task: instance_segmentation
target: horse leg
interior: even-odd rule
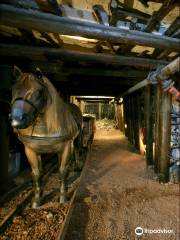
[[[83,166],[82,153],[82,149],[83,149],[81,145],[82,145],[81,142],[81,135],[79,135],[74,141],[74,151],[75,165],[76,165],[75,168],[76,170],[81,171]]]
[[[40,182],[41,164],[41,156],[36,154],[33,150],[27,147],[25,147],[25,152],[29,162],[31,166],[32,172],[32,176],[34,184],[34,198],[32,202],[32,208],[37,208],[40,204],[40,197],[41,189]]]
[[[67,202],[67,196],[66,198],[67,190],[67,179],[69,167],[71,159],[72,152],[72,148],[73,146],[72,142],[68,142],[65,147],[62,153],[63,154],[58,154],[59,168],[59,175],[61,183],[60,184],[60,195],[59,202],[63,204],[66,202]]]

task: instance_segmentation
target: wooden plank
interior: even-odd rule
[[[154,69],[155,68],[159,65],[165,65],[169,63],[170,62],[152,59],[133,57],[122,56],[110,54],[98,53],[90,53],[86,52],[74,51],[67,50],[54,48],[40,47],[33,47],[24,45],[8,44],[4,44],[0,43],[0,56],[19,57],[24,57],[32,59],[35,59],[39,57],[43,57],[46,61],[50,59],[51,61],[55,60],[55,61],[59,60],[66,61],[83,61],[93,63],[112,64],[122,66],[120,65],[127,66],[135,66]]]
[[[1,3],[0,8],[0,24],[16,27],[32,30],[35,30],[47,32],[57,33],[74,36],[79,36],[87,38],[93,38],[101,40],[105,40],[109,42],[118,43],[125,43],[152,47],[166,49],[170,49],[174,51],[180,51],[180,47],[178,39],[171,38],[132,30],[119,29],[115,27],[110,27],[99,24],[97,24],[61,17],[51,14],[39,12],[38,11],[22,9],[7,5]]]

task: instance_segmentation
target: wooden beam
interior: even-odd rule
[[[133,8],[134,2],[134,0],[124,0],[124,5],[125,5],[129,7]]]
[[[22,9],[7,5],[1,3],[0,8],[0,24],[32,30],[35,30],[47,32],[57,33],[74,36],[79,36],[87,38],[93,38],[108,41],[114,43],[125,43],[146,46],[154,47],[155,48],[170,49],[174,51],[180,51],[179,40],[167,37],[131,30],[120,29],[115,27],[110,27],[99,24],[97,24],[61,17],[51,14],[39,12],[38,11]]]
[[[175,8],[176,4],[172,3],[175,1],[173,0],[165,0],[163,3],[163,4],[158,11],[154,11],[154,12],[151,17],[151,18],[148,23],[144,30],[144,32],[151,32],[156,29],[156,28],[160,23],[163,18],[174,8]]]
[[[80,97],[77,96],[76,98],[79,102],[79,100],[87,101],[91,101],[89,102],[94,101],[105,101],[109,102],[114,98],[112,97],[107,97],[105,98],[101,97],[95,98],[97,97],[90,98],[86,97],[82,97],[78,96]]]
[[[174,21],[164,33],[165,36],[171,36],[178,31],[179,28],[180,30],[180,17],[178,16]],[[159,58],[159,56],[164,57],[164,55],[165,55],[171,52],[169,50],[167,53],[167,50],[164,50],[163,53],[161,49],[155,49],[152,55],[153,58]]]
[[[51,12],[61,16],[62,14],[61,8],[60,7],[57,1],[58,0],[49,1],[35,0],[35,1],[41,10],[47,12]]]
[[[158,27],[162,19],[178,4],[176,2],[175,5],[173,0],[165,0],[163,3],[163,4],[158,11],[154,11],[153,15],[152,15],[143,31],[149,33],[156,29],[156,27]],[[132,45],[128,46],[124,46],[119,48],[118,52],[122,53],[131,51],[132,49],[135,45]],[[165,49],[165,51],[167,50],[169,49]],[[171,52],[170,48],[169,51]]]
[[[100,76],[104,76],[130,78],[136,78],[138,79],[146,77],[148,73],[147,71],[136,70],[126,69],[119,70],[111,69],[112,68],[107,69],[88,67],[65,67],[60,63],[55,63],[57,62],[45,64],[42,62],[33,62],[30,66],[28,70],[32,70],[36,69],[37,65],[44,73],[60,73],[68,76],[69,75],[77,75]]]
[[[76,61],[81,61],[95,63],[109,64],[113,64],[121,66],[134,66],[148,68],[153,69],[157,67],[159,65],[165,65],[169,63],[166,61],[161,61],[152,59],[133,57],[129,57],[110,54],[96,53],[91,53],[76,51],[72,51],[54,48],[38,47],[25,46],[21,45],[9,44],[1,44],[0,42],[0,56],[18,57],[23,58],[33,59],[33,60],[39,57],[43,57],[45,61],[49,60]]]
[[[130,16],[138,19],[138,21],[143,23],[147,23],[148,19],[150,19],[151,15],[148,14],[133,8],[125,6],[124,4],[120,3],[119,2],[120,6],[114,7],[110,6],[111,15],[111,23],[112,25],[116,25],[118,20],[128,20],[125,18]]]
[[[109,8],[111,12],[113,22],[115,23],[116,22],[120,19],[125,19],[125,17],[130,16],[137,18],[140,20],[143,20],[143,22],[147,22],[147,20],[152,16],[139,10],[135,9],[132,7],[133,3],[129,4],[124,3],[124,4],[118,1],[111,1],[109,4]],[[131,0],[129,1],[133,2]]]

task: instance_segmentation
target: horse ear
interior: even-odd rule
[[[20,70],[21,69],[16,66],[14,66],[13,73],[13,74],[16,79],[16,80],[22,75],[22,71]]]
[[[38,79],[42,79],[43,75],[40,69],[39,69],[37,66],[36,71],[35,73]]]

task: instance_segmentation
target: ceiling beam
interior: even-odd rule
[[[64,65],[63,67],[61,62],[57,63],[51,63],[45,64],[42,62],[33,62],[27,69],[31,71],[35,70],[37,66],[38,67],[40,68],[42,72],[47,73],[53,73],[57,74],[58,73],[65,75],[71,75],[96,76],[115,77],[134,78],[144,78],[147,76],[148,72],[149,71],[135,70],[127,69],[123,69],[119,70],[111,68],[106,69],[90,67],[78,67],[80,66],[75,67],[67,66],[66,68]]]
[[[107,65],[113,64],[119,66],[131,66],[147,68],[153,69],[160,65],[167,65],[168,63],[167,61],[163,61],[159,60],[145,58],[133,57],[122,56],[110,54],[98,53],[92,53],[66,50],[57,48],[37,47],[25,46],[21,45],[9,44],[4,44],[0,43],[0,56],[8,57],[15,57],[33,59],[33,60],[41,57],[42,58],[47,62],[58,60],[70,62],[75,61],[106,64]]]
[[[103,100],[108,101],[110,101],[115,98],[113,97],[96,97],[96,96],[89,98],[91,97],[83,96],[84,97],[80,96],[76,96],[76,99],[79,101],[83,100],[84,101],[105,101]]]
[[[74,36],[79,36],[87,38],[91,38],[108,41],[108,42],[117,43],[132,44],[164,49],[170,49],[174,51],[180,51],[180,47],[179,40],[173,38],[162,36],[131,30],[120,29],[116,27],[111,27],[100,24],[96,24],[84,21],[83,21],[61,17],[52,14],[31,10],[31,11],[3,4],[0,4],[0,24],[21,28],[29,30],[35,30],[54,33],[57,33]]]

